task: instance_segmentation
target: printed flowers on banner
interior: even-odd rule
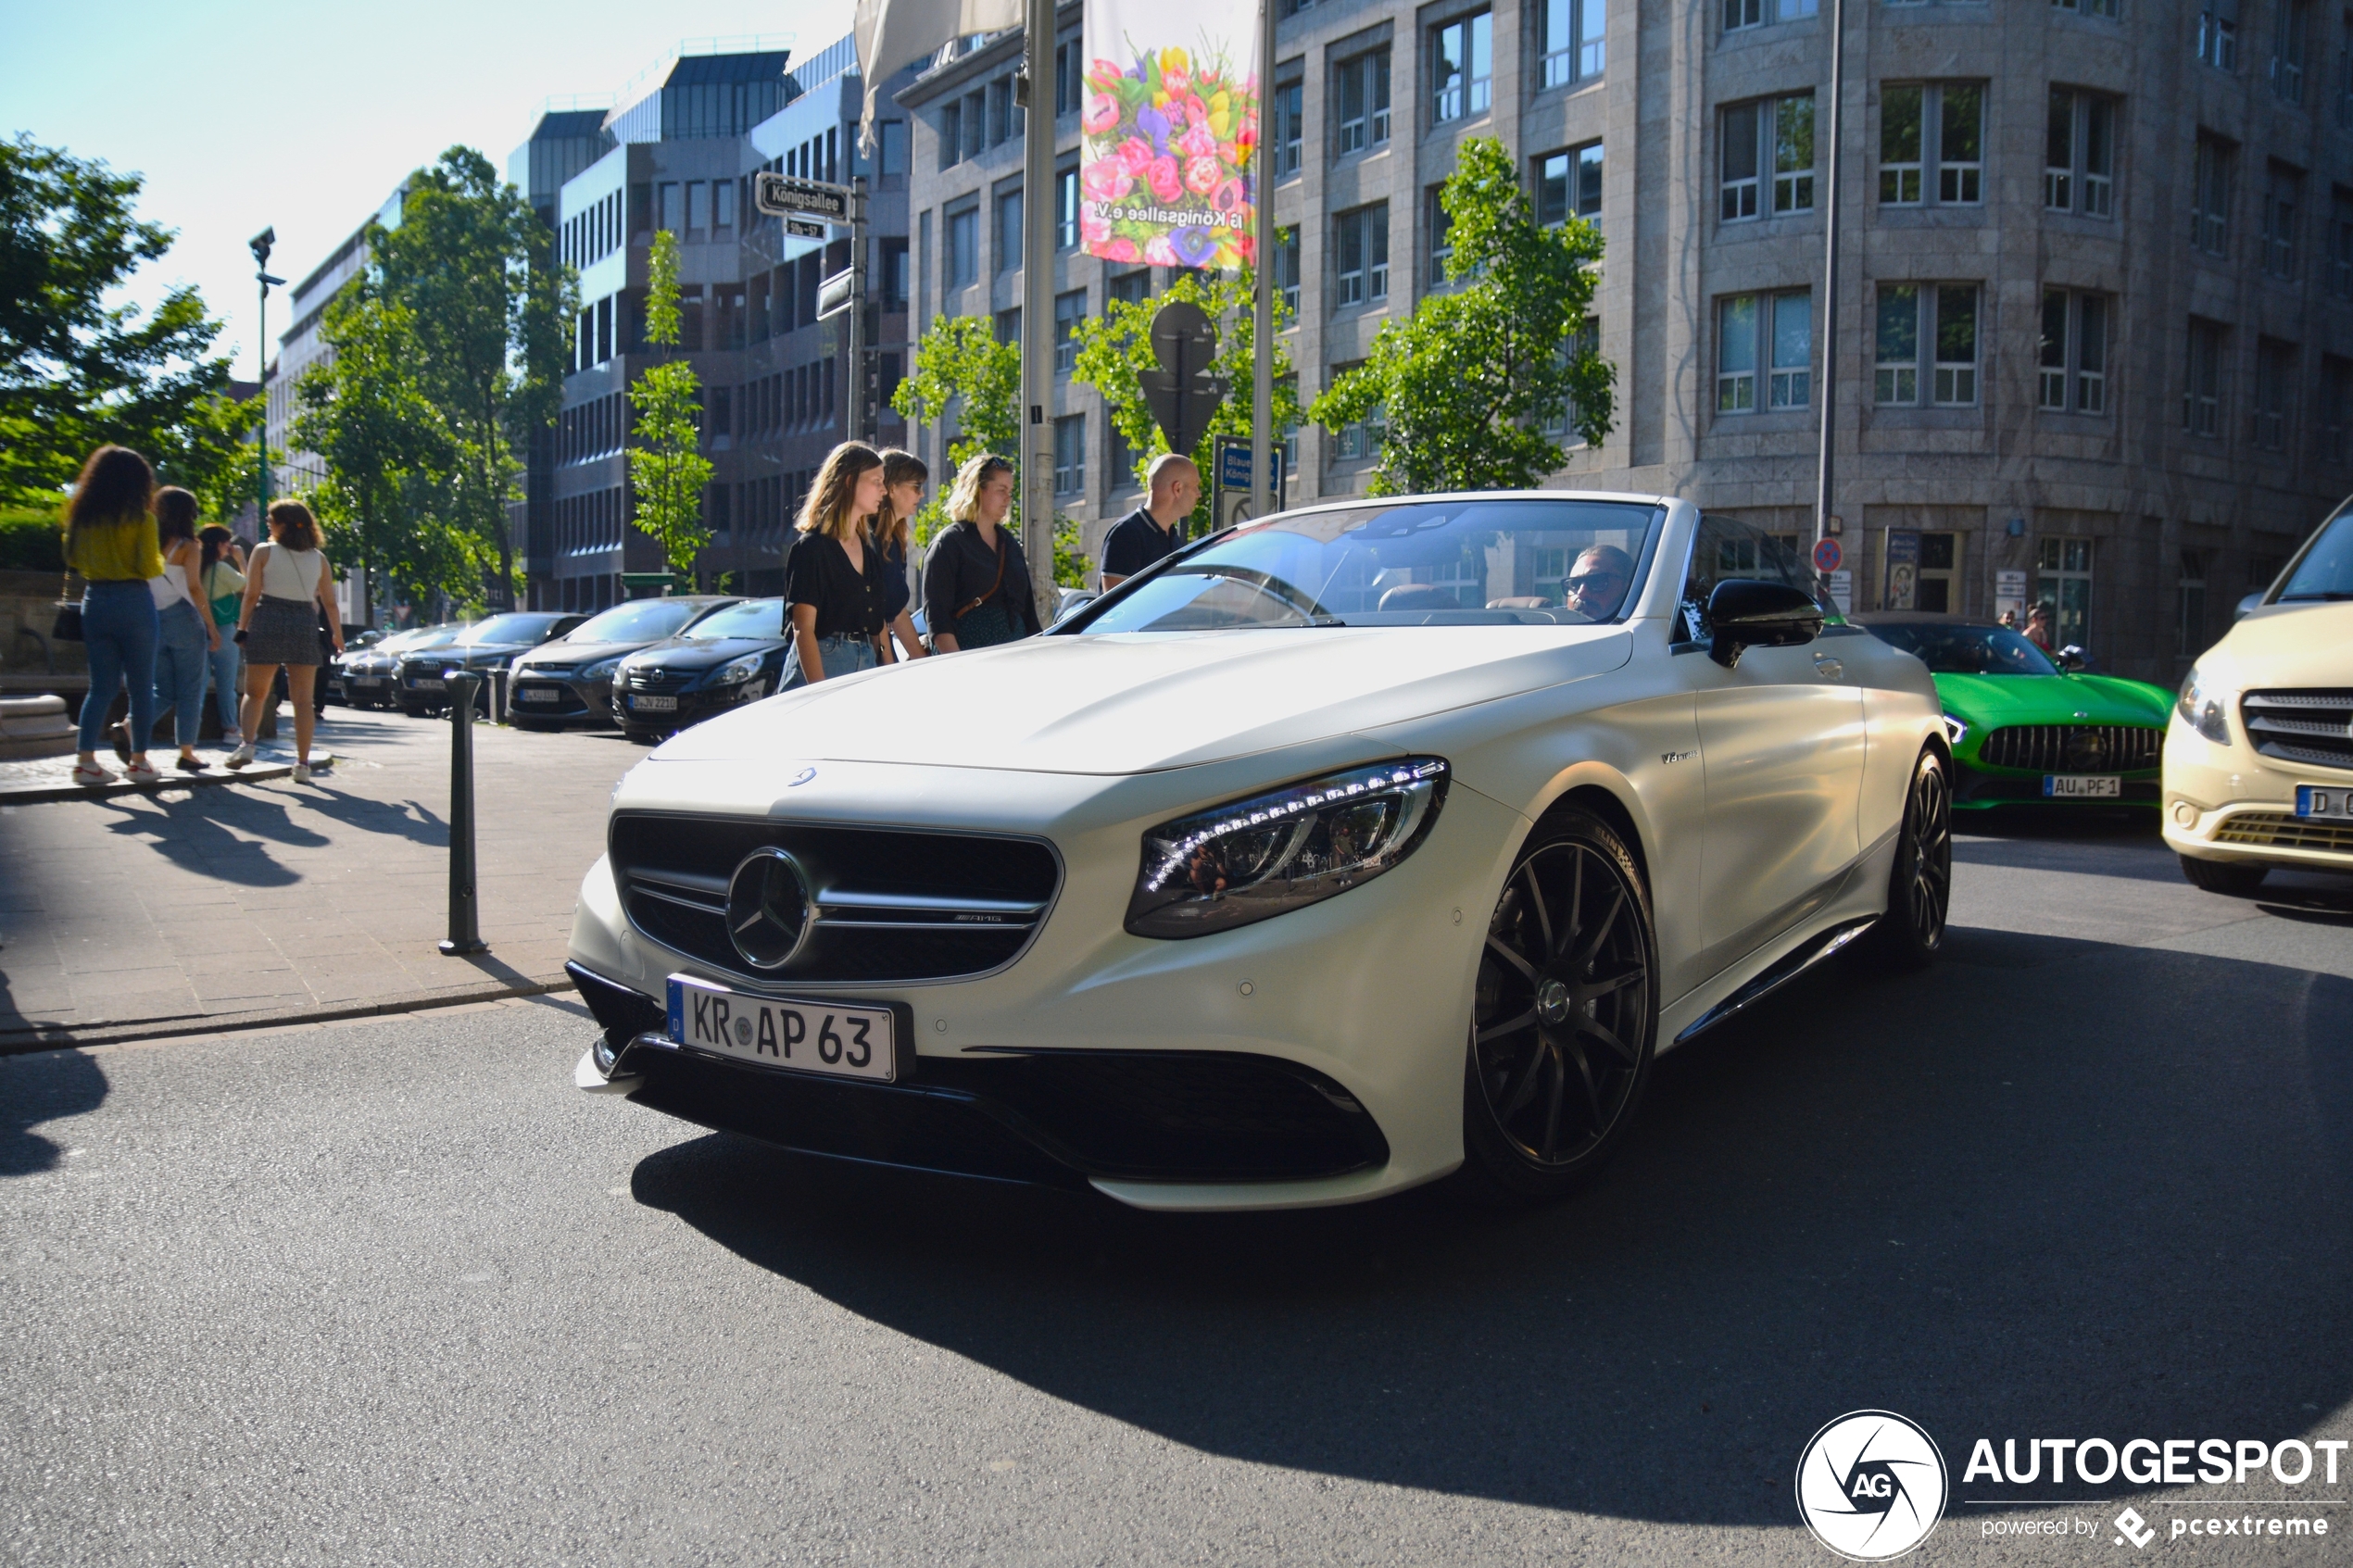
[[[1085,140],[1081,174],[1081,243],[1088,253],[1105,260],[1207,269],[1249,266],[1254,258],[1254,159],[1259,132],[1258,84],[1254,73],[1237,78],[1223,56],[1173,47],[1139,52],[1131,68],[1098,57],[1087,71],[1088,92],[1080,109]]]

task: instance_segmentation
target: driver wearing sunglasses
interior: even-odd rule
[[[1595,621],[1605,621],[1615,615],[1630,584],[1633,572],[1633,560],[1625,551],[1610,546],[1594,546],[1585,550],[1578,558],[1565,583],[1565,608]]]

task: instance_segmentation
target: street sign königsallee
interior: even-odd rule
[[[853,192],[846,186],[788,177],[763,170],[755,176],[753,188],[754,205],[760,212],[772,216],[808,214],[836,222],[849,222],[853,215]]]

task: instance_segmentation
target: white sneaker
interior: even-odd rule
[[[307,784],[312,781],[312,769],[308,763],[297,762],[293,771],[293,780],[298,784]]]
[[[109,770],[94,763],[77,764],[71,773],[72,782],[79,785],[94,787],[107,784],[116,781],[117,775]]]
[[[143,759],[132,761],[125,771],[123,776],[127,781],[136,784],[150,784],[161,782],[162,774],[149,762]]]
[[[255,749],[252,743],[241,743],[224,761],[224,766],[232,770],[239,770],[251,763],[255,757]]]

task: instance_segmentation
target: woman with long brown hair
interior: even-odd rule
[[[885,633],[875,640],[879,659],[890,662],[894,636],[906,660],[925,656],[909,612],[912,591],[907,578],[907,563],[912,542],[912,520],[922,504],[924,487],[928,479],[928,467],[912,453],[895,447],[882,451],[885,501],[875,519],[874,530],[876,549],[883,562]]]
[[[189,772],[205,771],[194,749],[200,732],[209,651],[222,642],[201,591],[203,549],[195,538],[198,507],[195,497],[182,487],[167,486],[155,493],[155,512],[164,566],[163,572],[148,583],[158,610],[158,635],[155,684],[157,716],[171,711],[179,751],[178,769]]]
[[[155,669],[158,620],[148,581],[165,573],[153,508],[153,471],[140,453],[110,444],[93,452],[77,480],[64,514],[64,554],[68,567],[84,579],[82,621],[90,681],[80,721],[75,784],[94,786],[111,783],[117,775],[97,763],[95,754],[115,694],[127,686],[130,709],[130,756],[125,777],[137,784],[156,784],[162,777],[147,759],[146,746],[155,722]]]
[[[267,513],[271,540],[257,546],[249,562],[238,633],[246,659],[246,695],[242,729],[246,738],[226,761],[230,769],[243,768],[254,759],[253,740],[281,666],[285,667],[295,714],[297,759],[294,775],[296,783],[307,783],[326,765],[312,766],[309,756],[317,712],[312,695],[321,655],[320,619],[323,610],[336,654],[343,652],[340,620],[333,596],[334,578],[321,552],[320,530],[314,516],[304,504],[291,500],[274,503]]]
[[[217,523],[202,529],[198,535],[201,546],[199,583],[216,629],[233,628],[241,606],[245,579],[240,566],[235,537],[229,529]],[[208,654],[214,698],[219,709],[223,743],[233,748],[243,741],[240,721],[242,650],[225,630]]]
[[[1001,457],[985,453],[969,458],[961,469],[945,504],[952,523],[935,539],[925,571],[926,614],[936,650],[944,653],[986,646],[1038,633],[1040,627],[1025,556],[1013,530],[1004,525],[1012,503],[1013,467]]]
[[[882,557],[868,536],[867,523],[884,507],[884,462],[877,451],[861,442],[844,442],[828,454],[796,524],[799,535],[786,560],[787,626],[794,639],[797,666],[783,684],[787,688],[875,667],[875,640],[885,625]]]

